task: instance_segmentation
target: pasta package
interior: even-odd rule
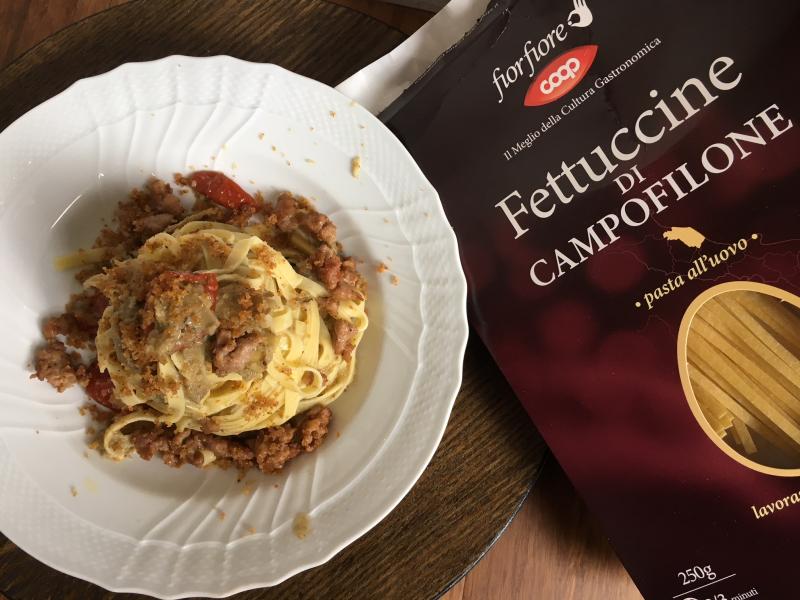
[[[788,2],[715,1],[678,5],[668,1],[496,0],[465,38],[443,55],[381,115],[413,155],[438,191],[457,236],[470,289],[471,321],[551,449],[605,529],[645,598],[686,599],[794,598],[798,595],[792,556],[782,548],[800,540],[800,74],[800,4]]]

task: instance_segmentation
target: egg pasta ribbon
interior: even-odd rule
[[[99,370],[108,372],[125,410],[105,430],[104,450],[114,459],[123,459],[134,450],[127,430],[135,423],[151,423],[174,427],[178,433],[186,430],[209,431],[225,437],[279,425],[316,405],[326,405],[338,398],[353,379],[356,361],[354,352],[348,356],[335,352],[329,325],[334,319],[346,322],[353,330],[352,347],[357,347],[368,325],[363,298],[338,300],[321,308],[329,293],[323,285],[299,273],[284,256],[257,235],[257,230],[208,221],[191,221],[172,231],[155,234],[144,244],[134,258],[119,262],[106,272],[88,279],[85,286],[99,288],[111,300],[100,321],[96,342]],[[156,325],[149,330],[131,315],[143,299],[130,296],[155,277],[166,277],[164,273],[194,284],[187,289],[167,288],[192,310],[184,320],[177,343],[170,336],[174,307],[163,306],[153,291],[144,304],[153,307]],[[241,359],[246,348],[249,359],[231,370],[216,368],[218,358]],[[238,347],[228,351],[236,343],[222,338],[227,322],[241,329]],[[138,357],[147,352],[159,354],[155,367],[143,369]],[[207,299],[200,283],[212,281],[216,287]],[[185,340],[188,328],[198,331],[197,339]],[[212,347],[211,338],[216,334],[216,347]],[[139,347],[130,340],[144,340]]]

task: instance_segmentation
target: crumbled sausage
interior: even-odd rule
[[[261,337],[255,333],[246,334],[235,339],[229,330],[223,329],[217,333],[214,351],[213,363],[215,372],[220,375],[242,371],[258,348]]]
[[[341,276],[341,272],[342,260],[335,251],[328,246],[324,245],[319,247],[317,251],[311,258],[311,262],[319,279],[328,290],[333,290],[338,286]]]
[[[99,320],[108,303],[104,295],[92,289],[71,296],[63,314],[46,320],[42,328],[45,339],[49,341],[54,340],[60,335],[64,336],[69,345],[76,348],[83,348],[94,344]]]
[[[237,464],[253,460],[254,454],[252,450],[243,443],[226,437],[199,433],[193,434],[199,438],[205,449],[212,451],[217,458],[230,459]]]
[[[148,188],[150,192],[148,202],[153,211],[157,213],[168,213],[174,216],[179,216],[184,212],[179,198],[172,193],[171,186],[162,180],[152,178],[148,183]]]
[[[357,330],[350,322],[342,320],[335,320],[333,328],[333,348],[336,353],[342,355],[346,360],[350,359],[354,345],[352,341]]]
[[[299,437],[299,441],[303,449],[307,452],[311,452],[318,448],[323,442],[328,430],[332,415],[330,408],[319,406],[315,406],[301,416],[302,420],[298,428]]]
[[[178,433],[173,429],[160,426],[138,429],[129,435],[136,452],[145,460],[150,460],[158,454],[167,466],[178,467],[187,464],[202,466],[204,462],[203,450],[214,453],[217,463],[224,466],[232,464],[241,469],[256,467],[266,473],[277,473],[292,459],[304,452],[312,452],[319,448],[327,434],[332,416],[330,408],[317,406],[298,416],[288,423],[258,431],[256,437],[223,436],[188,430]]]
[[[349,300],[359,301],[363,299],[363,296],[351,284],[341,283],[331,292],[331,298],[336,301]]]
[[[310,212],[305,215],[304,222],[305,227],[321,241],[331,246],[336,245],[336,227],[327,216],[317,212]]]
[[[35,371],[31,378],[37,378],[42,381],[46,381],[61,392],[75,384],[85,382],[86,374],[85,367],[81,363],[80,356],[75,352],[70,352],[63,343],[57,340],[51,340],[44,346],[37,349],[34,356],[34,365]]]
[[[329,315],[334,316],[336,315],[339,309],[339,301],[333,297],[327,296],[329,297],[322,297],[318,299],[318,303],[321,310]]]
[[[317,449],[322,443],[327,433],[332,416],[330,409],[326,407],[316,406],[304,413],[295,417],[292,421],[281,426],[265,429],[259,432],[254,445],[256,461],[259,468],[266,473],[272,473],[280,471],[288,461],[294,458],[303,452],[311,452]]]
[[[175,222],[175,217],[169,213],[157,213],[159,214],[148,215],[134,220],[132,224],[134,231],[143,233],[149,236],[162,231],[167,227]]]
[[[316,211],[310,203],[303,198],[297,199],[292,194],[285,192],[280,194],[273,209],[266,207],[274,217],[274,222],[280,231],[290,233],[301,227],[312,235],[319,241],[331,246],[336,246],[336,227],[328,217]]]
[[[296,430],[288,424],[277,427],[269,428],[259,431],[255,444],[255,454],[257,466],[265,473],[272,473],[280,471],[287,462],[300,454],[301,448],[292,442]]]
[[[195,466],[202,466],[204,461],[203,450],[212,452],[217,460],[230,461],[239,466],[248,467],[254,458],[254,453],[246,444],[233,438],[213,435],[189,430],[179,431],[158,426],[153,428],[137,430],[131,433],[130,438],[137,453],[145,460],[151,460],[157,453],[168,466],[179,467],[186,463]]]
[[[363,294],[359,290],[364,288],[363,280],[356,270],[354,261],[350,259],[342,259],[335,251],[328,246],[322,245],[311,258],[311,263],[317,276],[335,300],[363,300]]]
[[[152,429],[148,430],[140,430],[132,432],[130,436],[131,441],[138,455],[145,460],[151,460],[159,451],[167,449],[166,439],[162,445],[161,431],[157,429]]]
[[[236,343],[232,334],[229,329],[222,329],[217,332],[214,350],[214,367],[218,370],[222,367],[217,363],[222,363],[225,358],[236,349]]]
[[[173,194],[170,185],[159,179],[151,178],[143,190],[133,189],[128,199],[119,203],[115,212],[116,229],[104,228],[93,246],[110,248],[112,257],[123,258],[132,255],[141,244],[150,236],[161,231],[166,227],[182,217],[185,211],[178,197]]]
[[[320,306],[323,312],[335,318],[342,301],[363,301],[366,290],[366,283],[356,269],[355,261],[351,258],[340,256],[340,247],[336,240],[336,227],[327,216],[317,212],[306,199],[294,197],[291,193],[281,193],[274,206],[265,205],[266,221],[277,228],[278,232],[269,242],[279,249],[287,247],[294,252],[298,251],[307,258],[295,261],[297,268],[303,274],[316,277],[329,292],[329,296],[320,300]],[[334,349],[349,360],[353,349],[351,341],[353,334],[348,324],[335,325],[330,321],[326,321],[335,340]]]
[[[298,210],[298,205],[296,199],[289,193],[281,193],[277,200],[274,213],[277,219],[277,225],[280,230],[285,232],[289,232],[297,228],[296,214]]]

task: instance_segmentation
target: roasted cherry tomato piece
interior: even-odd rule
[[[215,203],[229,209],[238,210],[245,206],[256,206],[255,199],[231,179],[222,173],[215,171],[194,171],[188,178],[193,189],[202,194]]]
[[[112,410],[118,410],[113,402],[114,390],[114,385],[108,372],[100,372],[96,361],[88,367],[88,375],[89,379],[87,384],[86,391],[89,397],[96,402]]]

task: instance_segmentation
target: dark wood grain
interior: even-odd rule
[[[468,575],[454,592],[445,596],[443,600],[643,600],[641,595],[619,561],[594,516],[589,513],[558,464],[551,458],[543,467],[535,488],[519,513],[498,542],[487,555]]]
[[[518,509],[536,477],[545,447],[481,344],[472,339],[467,354],[464,383],[442,443],[427,470],[412,491],[384,521],[325,565],[300,574],[276,588],[246,592],[236,597],[243,599],[355,598],[434,598],[459,579],[488,549]],[[222,1],[134,0],[75,24],[43,41],[0,73],[0,129],[5,127],[22,113],[71,84],[74,80],[109,70],[125,62],[152,59],[175,53],[195,55],[228,54],[253,61],[274,62],[332,85],[394,47],[405,37],[399,32],[364,15],[320,0]],[[45,567],[0,536],[0,591],[11,600],[137,598],[133,594],[117,595]]]
[[[55,2],[51,0],[0,0],[0,26],[4,28],[0,37],[0,66],[4,66],[24,51],[69,24],[121,3],[128,0],[59,0]]]
[[[25,51],[48,36],[73,23],[103,10],[128,2],[130,0],[1,0],[0,8],[0,67],[4,66]],[[371,16],[395,29],[407,34],[413,33],[432,16],[430,12],[375,0],[328,0]]]
[[[104,72],[125,62],[151,60],[172,54],[209,55],[226,54],[253,61],[268,61],[287,66],[304,75],[329,83],[336,83],[393,48],[404,39],[404,35],[366,16],[328,2],[300,0],[291,2],[232,0],[205,0],[183,1],[134,0],[75,24],[42,41],[35,49],[10,65],[0,73],[0,129],[5,127],[18,115],[65,88],[76,79]]]
[[[408,35],[413,33],[431,18],[433,13],[423,10],[377,0],[328,0],[330,1],[360,11],[373,17]]]

